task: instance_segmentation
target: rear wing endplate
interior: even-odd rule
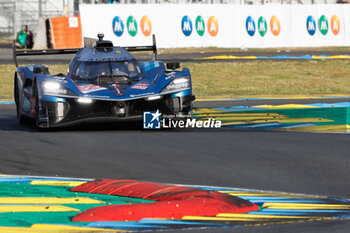
[[[17,68],[18,66],[17,57],[20,56],[25,56],[46,55],[67,54],[74,54],[78,52],[81,48],[63,49],[56,49],[36,50],[17,50],[15,44],[15,40],[13,43],[13,59],[16,66]],[[157,61],[157,49],[155,36],[153,33],[152,38],[152,42],[153,42],[151,46],[136,46],[122,47],[125,49],[130,52],[152,51],[153,51],[153,59]]]

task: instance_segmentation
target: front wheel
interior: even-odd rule
[[[18,85],[16,81],[15,80],[15,85],[14,95],[15,93],[14,99],[15,97],[16,111],[17,119],[19,123],[19,124],[23,125],[28,123],[29,121],[28,117],[24,116],[22,113],[22,104],[20,98],[19,92],[18,89]]]
[[[31,112],[32,114],[35,118],[35,125],[38,127],[40,127],[40,118],[39,101],[39,97],[38,90],[36,82],[33,87],[33,96],[31,98],[31,105],[32,103]]]

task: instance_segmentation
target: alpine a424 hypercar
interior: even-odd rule
[[[99,39],[95,42],[95,46],[76,49],[50,50],[14,50],[14,59],[17,66],[17,56],[33,55],[70,54],[76,53],[70,62],[67,74],[50,74],[49,69],[43,65],[22,66],[17,68],[14,77],[14,85],[15,101],[17,109],[17,116],[20,123],[29,118],[34,118],[37,126],[43,128],[47,128],[70,125],[90,121],[108,121],[141,120],[145,111],[158,111],[164,114],[183,115],[191,115],[193,102],[195,98],[192,93],[192,88],[190,71],[186,68],[178,71],[179,63],[167,63],[167,69],[163,62],[156,60],[157,50],[154,36],[152,46],[120,47],[114,47],[112,42],[103,40],[103,35],[98,35]],[[128,52],[135,51],[146,51],[151,49],[156,57],[153,61],[139,62]]]

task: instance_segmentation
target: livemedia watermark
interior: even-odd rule
[[[212,128],[221,128],[222,124],[221,120],[217,120],[214,118],[200,119],[194,118],[190,115],[184,115],[180,114],[174,115],[167,115],[163,114],[158,110],[155,112],[143,112],[143,129],[158,129],[165,128],[163,129],[178,128],[203,128],[207,129]]]

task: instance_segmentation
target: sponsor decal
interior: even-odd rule
[[[261,16],[262,17],[259,17],[258,21],[258,25],[257,25],[259,33],[262,36],[260,37],[264,37],[267,31],[267,23],[265,18]]]
[[[132,16],[129,16],[127,19],[127,28],[129,35],[133,37],[136,36],[137,32],[137,23],[136,19]]]
[[[281,26],[279,18],[276,16],[272,16],[270,22],[270,29],[272,33],[274,36],[278,36],[279,35],[281,30]]]
[[[151,21],[148,16],[143,16],[141,19],[141,30],[143,34],[143,35],[147,37],[151,35],[152,29],[152,25]]]
[[[116,36],[120,37],[122,36],[124,31],[124,26],[123,21],[119,16],[115,16],[117,17],[114,17],[113,22],[113,31]]]
[[[188,17],[187,15],[182,18],[181,27],[183,34],[188,37],[189,36],[191,35],[192,31],[192,22],[189,16]]]
[[[68,83],[67,78],[64,76],[54,76],[51,78],[55,79],[55,81],[59,82]]]
[[[208,20],[208,33],[213,37],[214,37],[218,34],[219,28],[218,20],[213,16],[210,16]]]
[[[146,96],[150,95],[154,95],[156,93],[152,92],[146,92],[148,93],[134,94],[130,94],[130,97],[133,98]]]
[[[331,19],[331,29],[334,35],[338,35],[338,34],[340,30],[340,21],[337,15],[333,15]]]
[[[97,91],[102,90],[108,89],[107,88],[100,86],[92,84],[88,84],[86,85],[82,85],[78,87],[81,92],[85,94],[88,93]]]
[[[311,15],[307,17],[306,26],[308,32],[312,37],[315,34],[316,30],[316,22],[313,16],[312,17]]]
[[[325,15],[322,15],[319,19],[319,23],[318,21],[319,25],[318,24],[319,28],[319,29],[322,35],[326,35],[328,32],[328,21]]]
[[[200,16],[197,16],[196,21],[196,30],[199,36],[203,36],[205,32],[205,22],[202,16],[198,15]]]
[[[246,29],[249,36],[254,36],[256,28],[255,27],[255,23],[253,17],[249,16],[248,16],[246,20]]]
[[[162,114],[161,114],[158,109],[156,112],[144,112],[143,115],[143,128],[146,129],[160,129],[161,127],[161,118],[160,118]]]
[[[169,75],[164,78],[167,80],[171,78],[174,78],[176,73],[177,72],[171,72],[166,75]]]
[[[92,98],[97,99],[109,99],[112,97],[108,96],[96,95],[84,94],[84,97]]]
[[[148,88],[149,84],[139,83],[136,84],[131,87],[133,89],[139,89],[144,90]]]
[[[111,84],[110,87],[112,87],[116,92],[117,96],[121,96],[122,94],[119,88],[120,86],[120,84]]]

